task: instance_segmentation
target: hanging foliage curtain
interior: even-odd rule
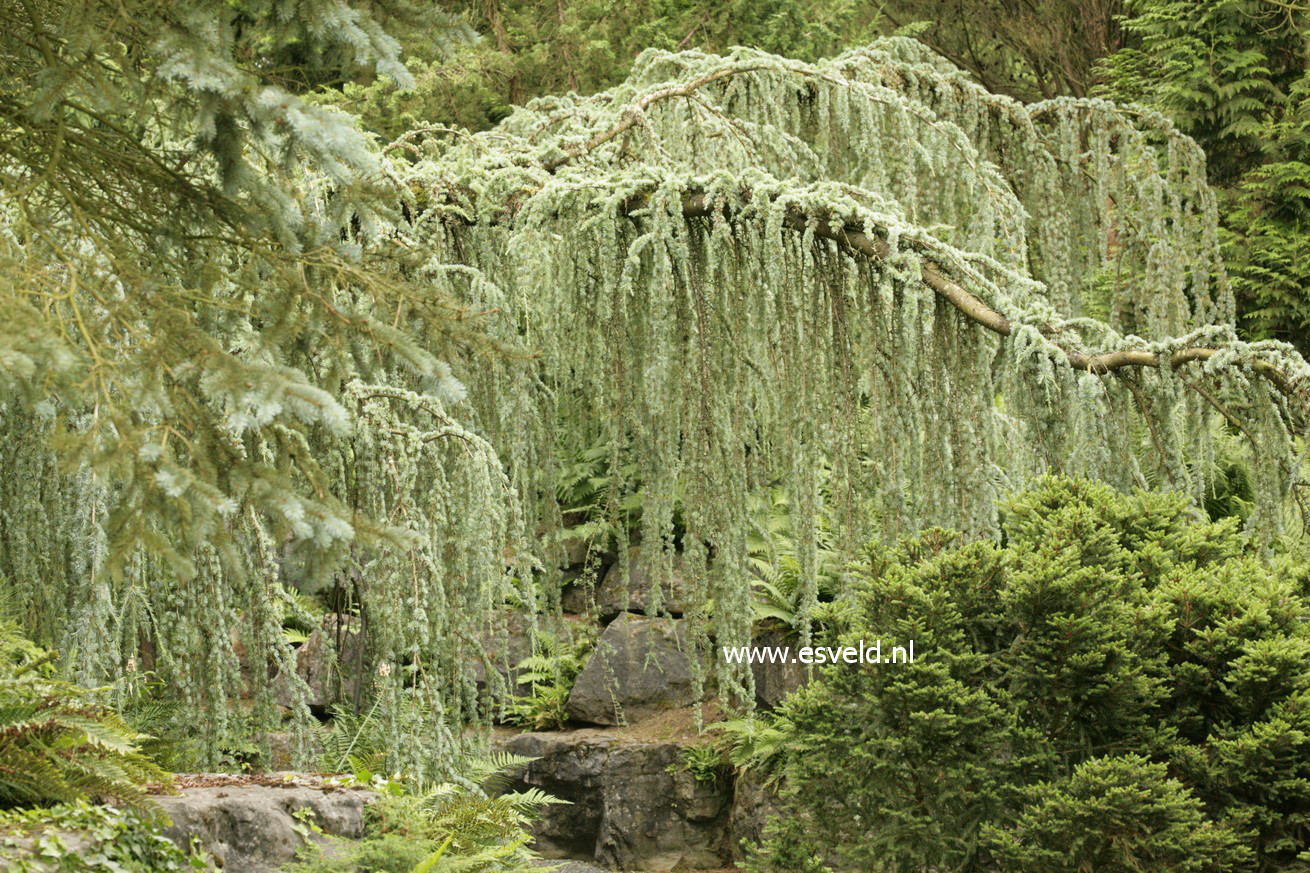
[[[309,208],[348,241],[346,255],[376,272],[323,269],[290,311],[253,317],[250,283],[211,275],[207,293],[240,313],[189,327],[262,371],[246,385],[234,370],[196,385],[196,404],[212,413],[186,440],[168,438],[178,411],[164,404],[138,409],[131,428],[99,433],[57,473],[59,441],[98,429],[97,405],[6,401],[1,451],[20,474],[4,490],[4,568],[26,608],[90,675],[119,673],[145,635],[157,639],[169,676],[219,721],[236,710],[240,680],[232,630],[255,663],[288,661],[279,633],[288,569],[355,590],[369,627],[368,667],[403,766],[409,736],[455,748],[480,705],[464,665],[500,606],[550,603],[531,584],[558,562],[543,544],[558,525],[559,447],[602,446],[609,452],[607,512],[627,556],[627,506],[640,497],[640,557],[657,592],[680,550],[697,671],[730,702],[750,700],[750,670],[712,658],[711,646],[749,642],[748,496],[778,483],[789,489],[803,583],[796,606],[805,627],[816,605],[816,531],[822,518],[845,546],[941,523],[981,536],[996,531],[995,499],[1048,469],[1102,478],[1122,488],[1155,483],[1205,497],[1218,430],[1241,434],[1255,478],[1251,529],[1266,542],[1283,528],[1301,477],[1297,434],[1305,421],[1309,368],[1289,346],[1237,337],[1201,151],[1158,116],[1087,99],[1025,105],[988,93],[915,42],[895,38],[812,65],[740,49],[727,57],[648,51],[625,84],[603,95],[535,100],[487,134],[419,129],[384,149],[376,178],[396,201],[355,221],[329,178],[306,174]],[[449,341],[449,324],[473,318],[491,342]],[[314,294],[313,331],[260,332],[300,317]],[[265,379],[285,359],[286,380]]]

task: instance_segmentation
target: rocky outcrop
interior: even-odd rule
[[[566,614],[577,615],[592,615],[595,610],[595,592],[597,585],[594,575],[590,574],[575,573],[571,571],[565,574],[564,585],[561,591],[561,611]]]
[[[604,725],[621,724],[661,710],[689,705],[694,702],[691,673],[682,621],[663,618],[640,618],[628,615],[615,620],[605,630],[574,685],[567,706],[569,716],[578,721]]]
[[[361,838],[364,833],[364,807],[373,794],[364,790],[307,786],[292,783],[287,786],[236,784],[184,788],[179,795],[154,798],[173,823],[165,833],[180,846],[189,848],[193,836],[224,870],[246,873],[269,873],[295,860],[298,850],[308,842],[327,844],[326,837]]]
[[[756,701],[759,706],[768,709],[776,707],[786,696],[800,688],[808,681],[806,665],[798,663],[780,663],[755,661],[751,666],[754,678]],[[766,631],[753,639],[752,644],[757,647],[790,648],[794,654],[800,643],[796,634],[780,631]]]
[[[715,782],[699,782],[685,767],[683,757],[686,744],[674,741],[647,741],[624,738],[604,731],[583,729],[573,732],[516,734],[500,741],[501,747],[516,754],[536,758],[518,773],[516,788],[536,787],[571,803],[549,807],[535,825],[536,847],[545,857],[587,859],[615,869],[660,873],[664,871],[721,868],[728,851],[728,827],[731,790],[726,779]]]
[[[607,621],[624,611],[642,614],[653,613],[652,590],[649,577],[640,568],[641,546],[634,546],[629,550],[626,583],[619,563],[615,561],[595,589],[594,596],[596,608],[601,618]],[[682,559],[680,555],[674,555],[672,574],[660,587],[659,613],[680,617],[688,610],[688,584],[682,573]]]
[[[765,826],[770,817],[778,816],[782,811],[781,801],[774,790],[763,783],[761,779],[749,770],[735,777],[732,801],[728,816],[727,830],[730,836],[729,843],[731,857],[735,861],[743,860],[746,853],[743,843],[758,844],[763,842]]]

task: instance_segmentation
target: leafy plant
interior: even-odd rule
[[[162,833],[164,823],[158,817],[136,810],[77,801],[54,806],[0,812],[0,856],[6,861],[8,873],[44,873],[49,870],[64,873],[179,873],[183,871],[212,869],[209,856],[202,850],[184,851]]]
[[[368,806],[365,838],[327,854],[310,847],[310,856],[293,868],[300,873],[462,873],[468,871],[511,873],[542,869],[531,864],[537,855],[528,848],[531,838],[526,828],[542,807],[563,802],[536,789],[519,792],[504,791],[510,781],[506,771],[521,767],[531,759],[503,753],[489,756],[468,758],[460,763],[463,780],[385,794]]]
[[[747,541],[750,567],[752,571],[753,615],[756,622],[773,621],[793,630],[799,630],[803,623],[799,605],[806,583],[799,554],[790,501],[784,489],[773,487],[751,496],[750,500],[751,526]],[[814,596],[817,602],[830,602],[840,588],[839,568],[841,560],[829,530],[821,524],[818,531],[813,560],[815,564]]]
[[[55,678],[53,668],[54,653],[46,652],[19,635],[13,624],[0,620],[0,806],[44,804],[79,801],[90,796],[136,806],[143,801],[146,782],[167,782],[167,774],[139,750],[144,737],[131,729],[118,715],[95,700],[95,692]]]
[[[723,776],[726,762],[724,751],[717,743],[700,743],[686,746],[682,754],[684,766],[698,783],[717,784]]]
[[[320,729],[319,769],[323,772],[332,773],[350,772],[359,782],[370,782],[373,775],[385,767],[386,740],[381,735],[376,713],[381,702],[375,702],[367,713],[357,714],[342,706],[334,707],[330,726]]]
[[[527,694],[513,696],[505,708],[505,722],[534,730],[553,730],[562,728],[568,721],[567,702],[574,683],[595,643],[594,635],[579,634],[572,642],[544,632],[538,635],[539,652],[519,662],[517,684],[527,687]]]
[[[757,713],[750,719],[731,719],[707,725],[706,731],[720,732],[728,763],[739,772],[750,770],[760,776],[766,785],[775,785],[780,775],[779,771],[790,737],[785,730],[774,724],[773,717],[764,713]]]

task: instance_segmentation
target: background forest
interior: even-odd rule
[[[1310,6],[1297,0],[554,0],[550,2],[15,0],[0,11],[0,855],[21,870],[182,870],[221,864],[204,840],[171,840],[156,799],[203,770],[254,778],[289,768],[338,789],[371,792],[359,833],[321,853],[322,823],[298,811],[296,870],[536,870],[533,838],[577,822],[531,775],[514,734],[639,725],[654,705],[686,711],[688,741],[666,770],[689,793],[752,797],[754,823],[700,862],[765,871],[1286,871],[1310,869],[1310,593],[1304,460],[1310,397]],[[718,656],[721,646],[852,644],[877,637],[934,653],[909,670],[825,669],[777,678]],[[662,645],[683,663],[677,702],[632,695]]]

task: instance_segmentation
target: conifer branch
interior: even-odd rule
[[[1166,363],[1173,369],[1195,362],[1206,362],[1222,350],[1208,347],[1190,347],[1172,352],[1167,358],[1146,349],[1126,349],[1094,354],[1062,348],[1071,368],[1099,375],[1110,374],[1126,368],[1161,367]],[[973,322],[1003,337],[1011,336],[1014,328],[1008,318],[949,277],[940,265],[933,260],[925,259],[921,268],[923,282]],[[833,242],[846,251],[879,260],[885,260],[893,254],[886,241],[832,216],[811,216],[797,207],[789,208],[785,221],[787,226],[802,231],[811,227],[816,236]],[[1265,361],[1254,361],[1251,368],[1287,397],[1297,399],[1310,408],[1310,397],[1305,388],[1277,367]],[[708,217],[718,208],[704,193],[690,193],[683,198],[683,215],[687,218]],[[624,211],[630,213],[644,205],[645,197],[629,200]]]
[[[598,133],[586,142],[566,147],[562,155],[547,161],[543,165],[547,172],[553,173],[562,166],[593,151],[639,124],[645,112],[651,105],[666,99],[691,96],[694,92],[713,82],[732,76],[755,71],[764,68],[763,63],[720,69],[680,86],[670,87],[650,92],[635,102],[632,107],[624,112],[620,121],[612,127]]]

